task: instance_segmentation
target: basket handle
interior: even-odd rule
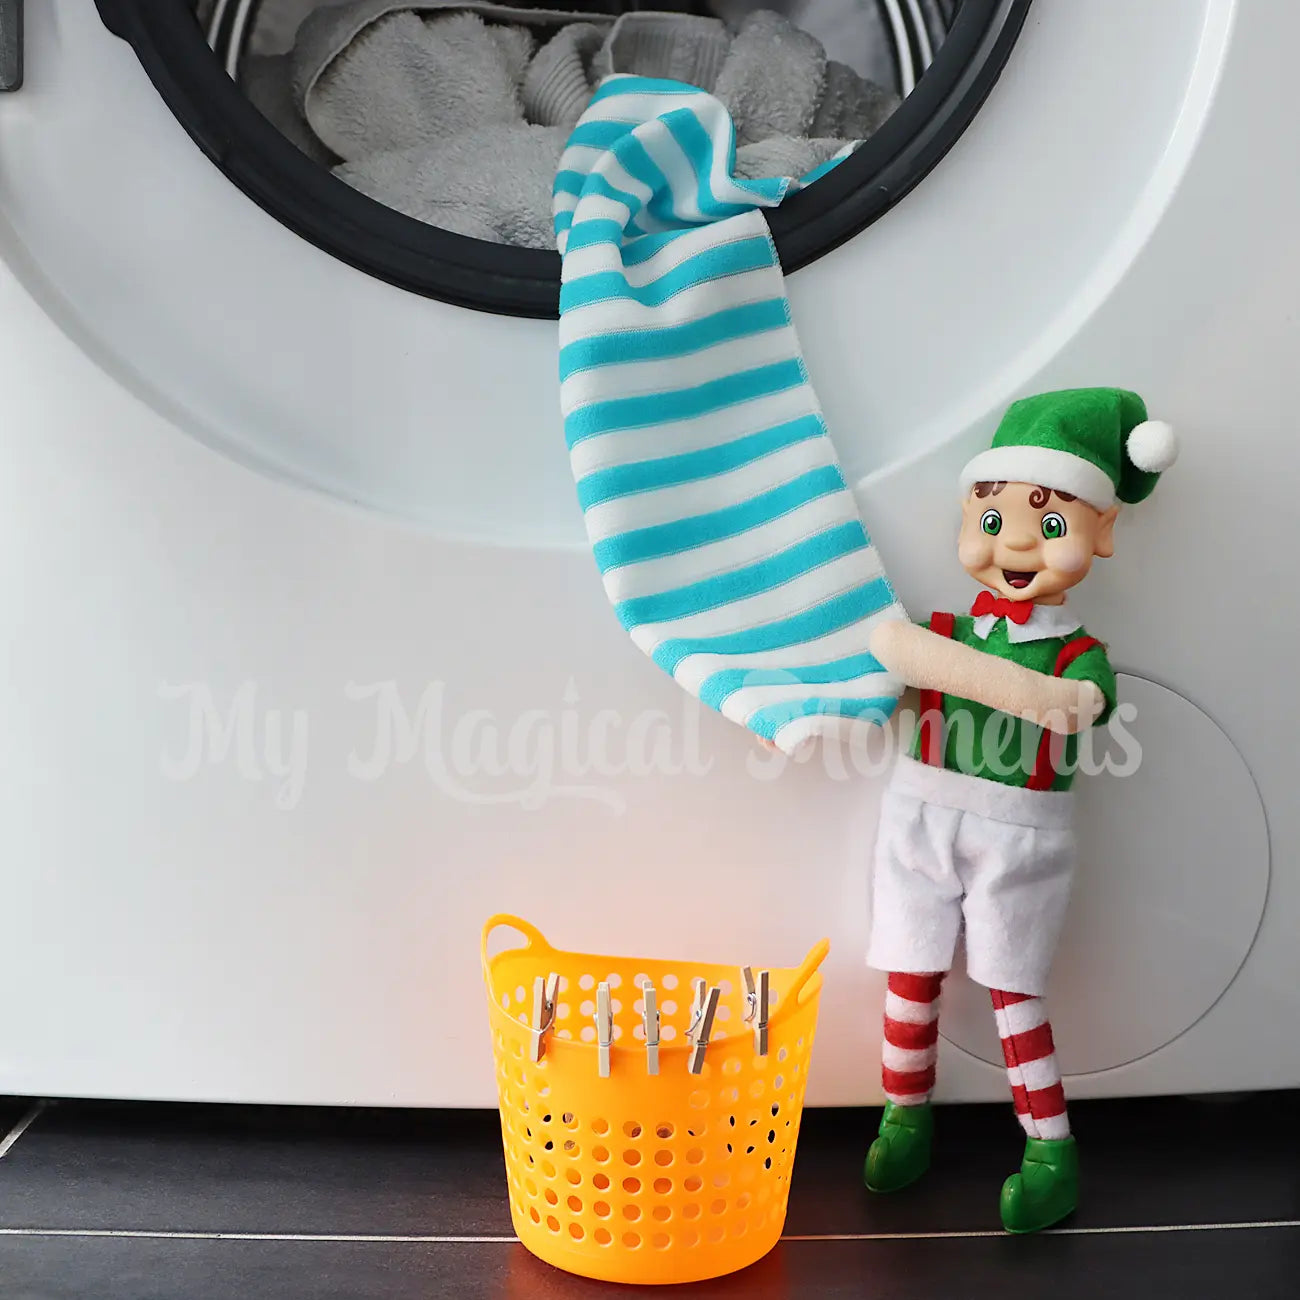
[[[809,988],[810,981],[819,976],[819,970],[830,949],[829,940],[823,938],[814,945],[796,971],[789,987],[781,1001],[785,1002],[792,997],[796,997],[800,1006],[807,999],[801,995],[806,991],[810,997],[819,985]]]
[[[483,928],[481,942],[481,954],[484,971],[489,971],[488,943],[495,930],[505,927],[516,930],[525,936],[524,951],[530,951],[537,947],[550,952],[551,946],[542,933],[535,926],[519,917],[511,914],[499,913],[489,918]]]

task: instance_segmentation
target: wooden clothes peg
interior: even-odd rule
[[[655,987],[647,981],[642,987],[643,1003],[643,1020],[647,1058],[647,1074],[652,1075],[659,1075],[660,1016],[657,1004],[657,993]]]
[[[547,977],[537,976],[534,982],[533,999],[533,1012],[530,1027],[530,1061],[535,1064],[541,1061],[545,1052],[545,1037],[554,1025],[560,975],[551,972]]]
[[[763,1056],[768,1055],[768,1029],[770,994],[770,972],[766,970],[759,971],[756,978],[752,968],[745,966],[741,972],[745,993],[746,1010],[744,1016],[744,1022],[753,1026],[756,1055]]]
[[[611,1005],[610,987],[608,983],[602,982],[597,985],[597,993],[595,1017],[597,1038],[599,1077],[604,1078],[610,1077],[611,1069],[611,1049],[613,1041],[613,1023]]]
[[[701,1073],[721,994],[720,987],[710,987],[704,992],[699,1015],[692,1025],[692,1050],[688,1059],[688,1071],[695,1076]]]
[[[708,988],[707,981],[702,977],[695,977],[692,981],[693,996],[690,1019],[687,1032],[689,1037],[693,1037],[697,1026],[703,1013]]]

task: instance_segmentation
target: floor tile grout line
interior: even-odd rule
[[[31,1127],[49,1105],[48,1101],[42,1100],[36,1102],[18,1121],[0,1141],[0,1160],[8,1155],[18,1141]]]
[[[1125,1225],[1082,1227],[1070,1226],[1046,1229],[1037,1236],[1056,1236],[1132,1235],[1247,1230],[1271,1230],[1300,1228],[1300,1219],[1249,1221],[1156,1225]],[[928,1240],[998,1238],[1009,1236],[1003,1229],[940,1232],[788,1235],[781,1238],[783,1242],[824,1243],[881,1240]]]
[[[245,1242],[351,1244],[516,1244],[519,1239],[513,1235],[428,1235],[317,1233],[283,1233],[228,1231],[46,1228],[35,1227],[0,1227],[0,1237],[103,1238],[151,1240],[234,1241]]]
[[[210,1241],[285,1243],[457,1245],[516,1244],[519,1239],[513,1235],[438,1235],[240,1232],[171,1230],[16,1227],[0,1227],[0,1237]],[[1046,1230],[1041,1236],[1141,1235],[1197,1232],[1292,1229],[1300,1228],[1300,1219],[1163,1225],[1134,1225],[1107,1227],[1065,1227]],[[1001,1239],[1008,1235],[1000,1230],[985,1230],[787,1235],[779,1240],[789,1244],[824,1244],[879,1241]]]

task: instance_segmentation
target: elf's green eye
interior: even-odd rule
[[[1043,537],[1048,540],[1054,540],[1064,537],[1067,532],[1067,524],[1062,515],[1056,512],[1049,512],[1043,516],[1041,523],[1041,529]]]
[[[1001,530],[1003,521],[999,511],[991,509],[984,512],[980,522],[982,531],[987,535],[996,536]]]

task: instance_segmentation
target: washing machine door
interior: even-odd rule
[[[563,460],[553,451],[557,386],[551,332],[523,318],[556,316],[560,265],[555,252],[486,243],[415,221],[351,188],[272,129],[209,47],[191,6],[168,0],[98,0],[99,22],[86,5],[27,7],[30,43],[56,42],[58,61],[47,62],[10,117],[40,113],[43,139],[67,161],[57,174],[29,153],[10,187],[15,233],[103,351],[196,436],[249,464],[345,499],[450,533],[545,544],[573,544],[581,535]],[[1028,9],[1027,0],[966,0],[913,94],[852,159],[773,216],[775,238],[788,270],[825,254],[887,211],[934,166],[969,124],[1008,58]],[[450,455],[436,428],[474,430]],[[75,210],[89,202],[96,214],[89,228]],[[104,87],[92,109],[83,87]],[[189,133],[199,148],[182,148],[179,129]],[[12,138],[16,156],[29,146]]]
[[[424,224],[381,206],[333,178],[319,160],[330,151],[317,140],[305,157],[253,107],[259,92],[250,79],[257,14],[275,18],[278,0],[200,4],[201,25],[192,6],[167,0],[95,0],[105,25],[130,43],[159,94],[205,152],[239,188],[300,234],[350,264],[404,288],[471,308],[525,316],[556,316],[560,265],[554,252],[488,243]],[[785,9],[800,27],[827,40],[829,53],[886,82],[880,89],[906,96],[897,110],[815,194],[803,193],[772,215],[772,229],[787,272],[806,264],[868,225],[914,186],[958,139],[1000,74],[1029,10],[1029,0],[888,0],[881,5],[732,0],[713,3],[664,2],[662,9],[717,13],[739,23],[754,9]],[[570,0],[569,15],[604,21],[641,6],[617,0]],[[379,21],[404,8],[435,16],[447,4],[381,3],[354,5],[354,9]],[[553,8],[526,1],[513,14],[539,13],[538,44],[554,32]],[[290,17],[308,17],[324,0],[288,6]],[[379,25],[357,23],[359,40]],[[280,73],[285,80],[302,73],[286,66]]]
[[[2,859],[37,919],[6,948],[6,977],[43,973],[46,1003],[10,1027],[19,1048],[0,1077],[6,1091],[421,1104],[492,1104],[493,1078],[482,1030],[475,941],[483,915],[512,907],[566,945],[764,964],[793,962],[822,931],[835,940],[812,1097],[825,1103],[876,1099],[871,1043],[880,990],[862,971],[867,872],[886,753],[774,768],[731,723],[697,710],[628,645],[598,590],[565,462],[555,373],[554,258],[439,233],[362,198],[274,134],[233,84],[188,7],[159,0],[47,0],[26,6],[26,80],[0,107],[0,226],[9,345],[0,375],[22,401],[5,516],[11,642],[25,672],[4,703],[25,757],[7,762]],[[1125,383],[1192,434],[1188,461],[1121,531],[1121,555],[1080,593],[1088,629],[1108,640],[1143,715],[1149,783],[1088,788],[1080,900],[1053,992],[1066,1062],[1093,1091],[1158,1091],[1300,1082],[1300,1047],[1241,1052],[1255,1007],[1293,1004],[1297,960],[1278,932],[1300,915],[1295,889],[1269,880],[1269,848],[1300,845],[1275,753],[1278,725],[1265,700],[1286,643],[1252,645],[1260,680],[1230,677],[1230,629],[1186,619],[1202,574],[1262,594],[1266,579],[1228,571],[1197,518],[1214,518],[1217,482],[1262,506],[1238,521],[1262,554],[1285,554],[1265,452],[1282,455],[1280,396],[1260,378],[1282,313],[1261,308],[1297,282],[1289,234],[1300,207],[1290,169],[1251,168],[1244,143],[1287,117],[1274,101],[1300,26],[1291,9],[1206,0],[964,3],[930,70],[877,138],[774,219],[801,341],[847,475],[909,609],[959,608],[970,592],[952,553],[955,472],[1018,393],[1078,383]],[[950,1096],[1001,1096],[982,1011],[955,994],[945,1077]],[[1215,478],[1195,450],[1209,411],[1246,386],[1262,433],[1239,451],[1256,479]],[[1142,987],[1141,1011],[1117,1034],[1093,998]],[[36,581],[20,557],[38,555],[58,581]],[[60,923],[78,939],[49,956]]]

